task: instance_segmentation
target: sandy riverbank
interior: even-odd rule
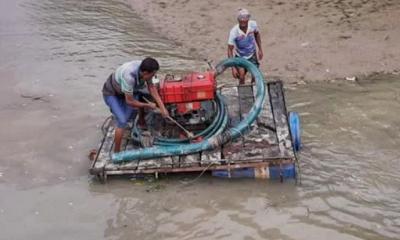
[[[398,21],[400,14],[400,2],[393,0],[340,0],[334,1],[312,0],[280,0],[266,1],[258,0],[236,1],[217,1],[207,0],[203,1],[177,0],[172,1],[160,0],[143,1],[139,0],[128,0],[138,14],[149,22],[155,30],[177,42],[182,51],[196,58],[208,58],[217,62],[226,57],[226,47],[229,30],[236,23],[235,16],[236,10],[240,7],[248,8],[260,27],[265,58],[263,59],[261,69],[267,75],[280,77],[286,81],[310,81],[340,79],[353,76],[366,75],[376,72],[382,72],[399,74],[400,70],[400,25]]]

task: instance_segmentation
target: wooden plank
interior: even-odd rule
[[[268,139],[269,144],[278,144],[277,139],[275,135],[276,135],[275,124],[270,106],[269,95],[268,91],[265,91],[265,102],[259,115],[257,119],[258,132],[260,136],[264,139]],[[255,86],[253,86],[253,94],[257,91]]]
[[[212,163],[213,164],[221,164],[222,155],[221,148],[217,148],[219,149],[208,151],[203,151],[201,154],[201,166],[206,166]]]
[[[268,144],[265,146],[277,144],[276,132],[268,128],[266,128],[262,125],[255,124],[257,125],[252,126],[252,130],[247,134],[246,133],[245,142],[246,145],[247,139],[259,139],[266,142]]]
[[[265,167],[273,165],[285,164],[294,163],[294,159],[279,158],[281,159],[270,159],[267,161],[261,161],[261,159],[257,159],[253,162],[244,162],[220,165],[202,166],[187,167],[177,168],[164,168],[148,169],[126,170],[122,170],[108,171],[107,174],[110,175],[133,174],[148,173],[153,173],[157,172],[161,173],[165,173],[172,172],[170,173],[185,172],[197,172],[205,170],[218,170],[233,169],[253,167],[256,168],[261,167]]]
[[[161,168],[161,164],[159,160],[158,162],[158,159],[148,159],[144,160],[141,160],[138,162],[137,169],[148,169]]]
[[[224,147],[224,156],[226,160],[232,163],[238,163],[236,162],[246,161],[254,159],[280,158],[288,158],[292,157],[292,153],[289,148],[282,151],[280,150],[279,145],[268,145],[268,143],[264,141],[260,141],[257,138],[256,141],[252,142],[249,140],[248,144],[244,145],[244,146],[238,143],[231,144]]]
[[[238,89],[238,93],[240,120],[244,119],[247,117],[248,113],[254,104],[254,98],[253,89],[253,85],[240,85],[236,88]]]
[[[254,98],[252,85],[239,85],[238,88],[238,99],[240,120],[242,121],[243,119],[247,118],[248,114],[250,110],[254,104]],[[247,132],[245,136],[244,134],[241,138],[243,148],[246,144]],[[248,132],[253,132],[253,129],[256,123],[254,123],[250,126],[251,130]],[[245,156],[245,152],[240,152],[242,153],[239,159],[243,159]]]
[[[137,169],[138,167],[138,162],[140,161],[125,162],[127,163],[113,164],[110,160],[105,166],[105,170],[108,171],[123,170],[130,169]]]
[[[116,170],[116,169],[121,170],[125,170],[129,169],[132,170],[139,169],[137,170],[144,169],[148,169],[167,168],[171,168],[175,167],[173,161],[173,157],[163,157],[161,158],[147,159],[134,161],[125,163],[115,164],[111,163],[106,166],[107,170]]]
[[[108,125],[110,126],[106,129],[106,134],[103,139],[103,142],[100,147],[98,155],[95,161],[92,166],[93,171],[94,170],[100,170],[104,168],[106,164],[110,161],[111,155],[111,151],[113,147],[114,139],[114,128],[112,125]]]
[[[180,166],[180,160],[179,156],[172,156],[170,157],[172,161],[172,167],[175,168],[179,168]]]
[[[223,88],[221,91],[225,101],[227,104],[229,119],[229,127],[237,125],[240,121],[239,107],[238,102],[239,100],[237,87],[232,87],[230,88]]]
[[[200,154],[201,153],[194,153],[196,154],[184,155],[180,156],[180,167],[198,166],[200,166],[201,159]]]
[[[270,98],[269,97],[273,118],[275,122],[276,134],[279,147],[282,154],[287,150],[292,150],[291,139],[288,124],[286,107],[285,102],[283,89],[283,85],[281,81],[274,81],[276,82],[271,82],[267,84]],[[293,156],[293,151],[291,151],[291,152]]]

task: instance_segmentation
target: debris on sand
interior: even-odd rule
[[[33,100],[31,101],[36,101],[51,102],[44,96],[30,95],[24,94],[19,95],[23,98],[27,98]]]

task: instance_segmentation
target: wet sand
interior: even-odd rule
[[[248,8],[259,25],[265,57],[261,65],[262,71],[268,76],[277,76],[287,81],[308,81],[344,79],[348,77],[368,75],[375,72],[400,73],[400,25],[398,21],[400,14],[400,2],[393,0],[344,0],[340,1],[282,0],[267,1],[259,0],[235,1],[201,1],[179,0],[170,1],[160,0],[145,1],[137,0],[129,0],[134,10],[151,24],[156,32],[159,32],[178,43],[182,52],[198,59],[212,59],[215,63],[226,57],[227,41],[229,30],[236,24],[235,11],[240,7]]]

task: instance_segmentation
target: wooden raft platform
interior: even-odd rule
[[[210,170],[220,170],[224,169],[229,170],[245,168],[259,168],[271,166],[281,166],[285,164],[295,164],[296,160],[296,155],[293,149],[291,137],[288,122],[288,116],[284,96],[283,85],[281,81],[274,81],[266,84],[266,94],[265,103],[261,112],[256,122],[252,125],[250,130],[244,136],[224,145],[218,149],[189,155],[175,156],[154,159],[140,160],[126,163],[116,164],[112,163],[111,158],[113,146],[114,128],[111,122],[104,129],[104,137],[101,142],[95,158],[90,168],[90,173],[97,176],[101,181],[105,181],[109,175],[122,175],[127,174],[134,175],[139,174],[183,172],[196,172]],[[241,85],[234,87],[227,87],[220,90],[225,99],[228,108],[229,118],[229,126],[233,126],[246,116],[253,104],[254,100],[255,87],[251,85]],[[128,138],[124,138],[123,145],[125,150],[137,149],[138,147]]]

